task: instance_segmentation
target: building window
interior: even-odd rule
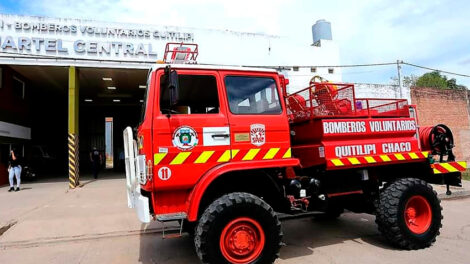
[[[293,66],[293,71],[299,71],[299,67],[297,66]]]
[[[227,76],[225,79],[225,83],[230,109],[233,114],[280,114],[282,111],[277,88],[274,79],[267,77],[255,77],[233,76]]]
[[[161,81],[160,107],[161,112],[165,114],[169,112],[173,114],[208,114],[219,113],[219,104],[217,82],[215,76],[205,75],[178,75],[178,86],[179,88],[178,101],[176,105],[171,107],[168,104],[170,101],[168,88],[167,90],[166,76],[162,74]]]
[[[310,69],[312,73],[316,73],[317,70],[316,67],[311,67],[311,69]]]
[[[328,71],[329,74],[334,74],[334,69],[333,68],[329,68]]]
[[[16,77],[13,77],[13,83],[12,87],[13,91],[13,94],[19,98],[24,99],[25,97],[25,82],[21,80]]]

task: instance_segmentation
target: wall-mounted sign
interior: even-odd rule
[[[0,15],[0,52],[28,55],[45,55],[63,57],[108,60],[139,61],[149,61],[154,62],[157,58],[157,52],[163,51],[163,46],[168,42],[194,42],[194,33],[177,31],[167,27],[161,29],[143,25],[141,29],[139,25],[129,24],[111,23],[72,19],[58,19],[39,17],[32,17]]]

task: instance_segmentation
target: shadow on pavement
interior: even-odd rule
[[[168,264],[191,263],[200,263],[200,262],[194,250],[193,238],[186,234],[178,238],[172,238],[162,239],[162,232],[146,232],[147,228],[146,224],[141,224],[140,247],[138,263],[148,264],[163,263]]]
[[[79,186],[79,187],[83,187],[89,184],[98,180],[99,179],[92,179],[87,181],[83,181],[83,178]]]
[[[284,221],[283,226],[284,240],[285,246],[281,248],[280,259],[287,259],[305,256],[314,254],[315,249],[331,245],[341,244],[350,241],[361,244],[368,244],[390,250],[397,250],[388,245],[386,240],[380,234],[375,223],[375,216],[366,214],[345,213],[340,218],[332,220],[318,220],[310,218],[299,219]]]
[[[286,245],[281,248],[280,259],[285,260],[313,255],[316,249],[332,245],[336,245],[351,242],[379,247],[388,250],[397,250],[389,245],[381,235],[377,229],[375,222],[375,216],[364,214],[345,213],[340,218],[332,220],[319,220],[312,218],[294,219],[283,221],[282,225],[284,236],[283,241]],[[162,233],[146,233],[143,231],[140,237],[140,252],[138,261],[145,264],[156,263],[200,263],[194,249],[193,239],[190,236],[186,235],[181,238],[162,239]],[[146,230],[146,225],[143,223],[140,230]]]

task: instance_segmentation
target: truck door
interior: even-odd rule
[[[280,99],[279,78],[271,73],[260,73],[254,76],[250,72],[250,77],[236,72],[226,72],[221,74],[225,85],[228,104],[228,117],[230,125],[232,154],[232,161],[254,161],[290,158],[290,150],[289,127],[285,107]]]
[[[216,165],[230,160],[222,157],[229,155],[230,151],[230,135],[226,109],[220,106],[225,104],[225,99],[220,91],[222,86],[219,75],[216,71],[194,70],[177,70],[178,75],[179,93],[176,105],[170,106],[170,94],[167,87],[166,75],[162,69],[156,73],[160,92],[158,93],[153,128],[154,171],[155,187],[156,191],[170,188],[175,189],[190,189],[203,174]]]

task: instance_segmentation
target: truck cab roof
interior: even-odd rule
[[[173,68],[182,69],[206,70],[219,70],[240,71],[261,72],[272,73],[276,73],[278,72],[274,69],[254,67],[236,66],[205,64],[154,64],[152,67],[152,71],[165,68],[165,67],[169,66]]]

